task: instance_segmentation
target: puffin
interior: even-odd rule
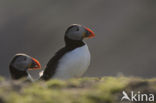
[[[17,80],[23,78],[27,78],[27,80],[33,81],[33,78],[32,80],[30,73],[29,75],[28,70],[33,70],[40,69],[41,67],[41,66],[38,60],[26,54],[22,53],[19,53],[15,55],[12,59],[9,65],[9,70],[11,77],[13,80]]]
[[[48,80],[52,78],[61,79],[65,79],[76,78],[80,77],[85,73],[88,68],[90,64],[90,58],[91,60],[90,52],[87,45],[84,41],[85,38],[93,38],[95,35],[93,31],[87,27],[84,26],[79,24],[72,24],[66,29],[64,37],[65,46],[56,52],[54,56],[50,59],[45,68],[44,71],[40,72],[40,79],[43,80]]]

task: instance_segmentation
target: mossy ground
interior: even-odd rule
[[[15,81],[8,81],[4,79],[0,78],[0,103],[120,103],[120,100],[122,96],[122,92],[123,90],[127,91],[131,91],[131,90],[135,91],[148,92],[156,94],[156,79],[145,79],[130,77],[124,77],[120,76],[122,77],[115,77],[89,78],[81,78],[66,80],[56,80],[56,79],[44,82],[45,81],[38,81],[33,83],[27,82],[23,80]]]

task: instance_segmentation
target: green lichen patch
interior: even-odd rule
[[[92,77],[78,78],[67,80],[59,80],[55,79],[47,81],[37,81],[33,83],[22,81],[24,80],[14,81],[7,81],[3,80],[0,84],[0,103],[118,103],[121,99],[123,89],[124,90],[129,91],[133,90],[152,91],[150,92],[155,93],[156,87],[156,79],[144,79],[133,77],[125,77],[121,76],[119,77],[103,77],[99,78],[95,77],[95,78]]]

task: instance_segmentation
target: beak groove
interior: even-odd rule
[[[41,67],[41,66],[38,60],[32,57],[32,63],[30,65],[29,70],[34,70],[42,68]]]

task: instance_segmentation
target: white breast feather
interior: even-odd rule
[[[84,45],[84,46],[77,48],[73,50],[68,53],[65,54],[60,60],[57,68],[56,73],[53,77],[54,78],[63,79],[67,79],[77,77],[81,77],[86,71],[87,70],[90,63],[90,53],[87,45]]]

